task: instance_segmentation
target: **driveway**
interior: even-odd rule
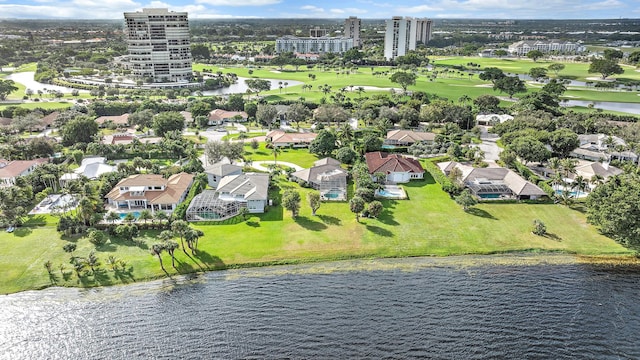
[[[480,138],[482,141],[482,143],[477,145],[485,154],[485,160],[494,162],[499,159],[499,155],[502,150],[496,143],[500,136],[488,132],[488,127],[484,126],[480,126],[481,130],[481,134]]]

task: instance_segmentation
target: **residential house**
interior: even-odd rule
[[[290,176],[294,179],[305,182],[315,189],[320,191],[321,200],[329,200],[342,201],[347,199],[347,178],[348,172],[341,167],[340,161],[330,158],[324,158],[315,162],[313,167],[294,172]]]
[[[218,194],[218,198],[224,201],[235,201],[239,202],[247,207],[250,213],[263,213],[268,203],[269,174],[263,173],[247,173],[243,174],[227,176],[221,179],[216,190]]]
[[[288,110],[289,112],[290,106],[288,105],[274,105],[276,109],[277,113],[276,118],[279,122],[291,120],[287,118]]]
[[[638,162],[638,156],[635,152],[628,150],[620,151],[620,148],[625,148],[627,144],[624,140],[616,136],[612,136],[604,134],[583,134],[578,136],[580,144],[578,148],[574,149],[570,154],[571,157],[594,161],[607,161],[614,159],[625,161]]]
[[[126,127],[128,124],[129,113],[125,113],[125,114],[117,116],[101,116],[99,117],[95,120],[98,124],[100,128],[104,128],[110,124],[114,124],[118,127]]]
[[[221,109],[214,109],[209,114],[209,125],[220,125],[226,122],[246,122],[248,118],[248,114],[243,111],[237,112],[239,111],[228,111]]]
[[[173,211],[186,197],[194,179],[194,175],[182,172],[177,174],[172,175],[167,179],[163,178],[162,175],[152,174],[138,174],[132,175],[120,181],[106,196],[109,205],[121,210],[144,209],[149,209],[153,212],[160,210],[167,212]]]
[[[405,183],[415,179],[423,179],[425,171],[417,160],[396,154],[390,154],[382,152],[371,152],[365,154],[365,158],[369,172],[372,176],[377,173],[386,173],[386,182],[393,183]]]
[[[106,158],[102,157],[85,157],[82,161],[80,166],[72,172],[64,174],[59,178],[60,186],[65,187],[69,181],[77,179],[83,176],[91,180],[98,179],[101,174],[117,171],[117,167],[106,164]]]
[[[209,187],[210,186],[213,188],[217,188],[220,180],[226,176],[237,175],[242,174],[243,167],[237,165],[219,162],[212,165],[205,167],[204,171],[207,175]]]
[[[272,130],[266,134],[266,141],[275,147],[293,147],[295,148],[308,147],[311,143],[318,135],[315,133],[302,133],[298,132],[294,133],[289,133],[282,130]]]
[[[160,142],[163,138],[159,137],[146,137],[148,136],[141,137],[137,136],[134,129],[128,129],[124,132],[114,133],[110,135],[105,135],[102,139],[100,143],[110,145],[130,145],[137,139],[140,143],[145,144],[156,144]]]
[[[50,160],[46,158],[39,158],[41,159],[27,160],[16,160],[12,161],[2,160],[0,162],[0,187],[6,187],[15,185],[16,181],[16,178],[28,175],[32,173],[36,167]]]
[[[605,182],[613,176],[621,174],[625,171],[610,165],[606,162],[602,163],[598,162],[581,161],[575,169],[575,173],[569,175],[568,182],[573,182],[577,176],[580,176],[589,183],[589,190],[593,190],[599,184],[596,182],[592,182],[592,179],[598,178],[602,181]]]
[[[392,130],[387,132],[386,140],[385,138],[384,145],[391,146],[409,146],[415,143],[433,143],[435,139],[435,134],[430,132],[420,132],[409,130]]]
[[[60,114],[57,110],[45,116],[41,119],[40,124],[38,128],[38,130],[42,131],[47,129],[52,128],[54,123]]]
[[[534,184],[524,179],[510,169],[499,167],[475,168],[470,165],[453,162],[443,162],[437,164],[441,171],[448,176],[454,169],[458,169],[461,175],[459,181],[475,195],[482,199],[538,199],[547,195],[544,191]]]
[[[476,124],[484,126],[493,126],[497,124],[503,123],[510,120],[513,120],[513,116],[506,114],[478,114],[476,117]]]

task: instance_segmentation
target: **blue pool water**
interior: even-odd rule
[[[132,212],[131,212],[137,220],[138,217],[139,219],[140,213],[141,212],[136,211]],[[127,215],[127,213],[119,213],[120,219],[124,219]]]
[[[480,194],[479,197],[483,199],[496,199],[500,198],[500,194]]]
[[[404,197],[403,196],[405,195],[400,192],[390,192],[386,190],[377,190],[376,193],[377,196],[392,198]]]
[[[340,194],[339,193],[329,192],[324,194],[325,197],[330,199],[334,199],[338,198]]]
[[[579,196],[577,195],[579,194],[575,191],[572,191],[568,192],[570,196],[575,197]],[[557,190],[555,191],[557,195],[563,195],[566,191],[561,190]],[[580,192],[580,195],[584,195],[586,193],[584,192]]]

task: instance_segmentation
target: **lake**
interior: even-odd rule
[[[206,96],[214,95],[235,94],[239,93],[241,94],[245,94],[248,88],[244,81],[249,78],[238,77],[237,82],[228,87],[226,87],[214,90],[202,91],[203,95],[208,95]],[[287,88],[292,86],[299,85],[303,84],[303,82],[292,80],[265,79],[264,79],[270,82],[271,86],[271,90],[279,89],[280,83],[281,81],[284,85],[284,81],[288,83]],[[284,86],[282,89],[282,93],[286,93],[286,89]]]
[[[333,359],[362,358],[521,359],[525,358],[560,359],[588,358],[599,359],[640,358],[640,304],[640,270],[575,264],[568,255],[547,255],[530,265],[524,256],[509,256],[507,264],[491,265],[492,259],[502,260],[506,257],[486,257],[478,263],[476,257],[424,258],[350,261],[215,272],[188,279],[184,278],[86,290],[56,288],[21,293],[0,297],[3,319],[0,328],[3,359],[134,359],[216,358],[233,359],[329,358]]]

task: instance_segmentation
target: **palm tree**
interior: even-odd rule
[[[196,242],[197,234],[194,229],[190,229],[186,232],[184,237],[187,243],[187,245],[191,250],[192,254],[194,254],[195,256],[194,245],[195,240]]]
[[[148,219],[149,220],[153,219],[153,215],[150,210],[146,209],[143,209],[139,214],[138,218],[139,220],[143,220],[145,224],[146,223]]]
[[[340,128],[340,133],[339,131],[338,137],[340,141],[342,146],[344,146],[348,144],[352,141],[354,134],[353,128],[351,126],[348,122],[344,122]]]
[[[277,158],[280,153],[281,153],[281,149],[278,147],[274,145],[272,148],[271,152],[274,157],[274,165],[278,166],[277,165]]]
[[[565,178],[569,178],[570,174],[574,174],[577,164],[577,159],[566,158],[561,160],[560,161],[560,166],[565,172]]]
[[[163,245],[165,250],[170,254],[172,261],[172,267],[175,268],[175,258],[174,254],[175,250],[179,247],[179,244],[173,241],[165,241]]]
[[[178,221],[174,221],[171,225],[171,229],[174,233],[180,237],[180,241],[182,246],[182,248],[186,255],[186,250],[184,244],[184,237],[189,229],[189,225],[186,221],[182,220],[176,220]]]
[[[163,245],[164,244],[157,243],[152,245],[150,252],[152,256],[157,256],[159,260],[161,268],[165,273],[166,271],[163,265],[161,254],[165,249]]]
[[[604,183],[604,177],[598,174],[594,174],[590,179],[590,184],[594,186],[594,187]]]
[[[579,175],[575,177],[573,184],[573,188],[577,190],[576,197],[577,198],[581,197],[580,196],[580,191],[582,191],[586,190],[587,183],[586,179],[583,176]]]
[[[111,222],[113,223],[118,220],[120,219],[120,217],[118,213],[111,211],[107,214],[106,219],[106,220]]]
[[[86,265],[89,266],[93,274],[94,272],[95,274],[95,267],[101,266],[99,260],[95,254],[95,252],[93,251],[91,251],[86,259]]]
[[[159,210],[154,213],[154,218],[160,222],[168,220],[168,217],[166,213],[160,210]]]
[[[365,90],[364,87],[360,86],[357,89],[356,87],[356,91],[358,95],[358,98],[361,98],[363,92],[364,94]]]

